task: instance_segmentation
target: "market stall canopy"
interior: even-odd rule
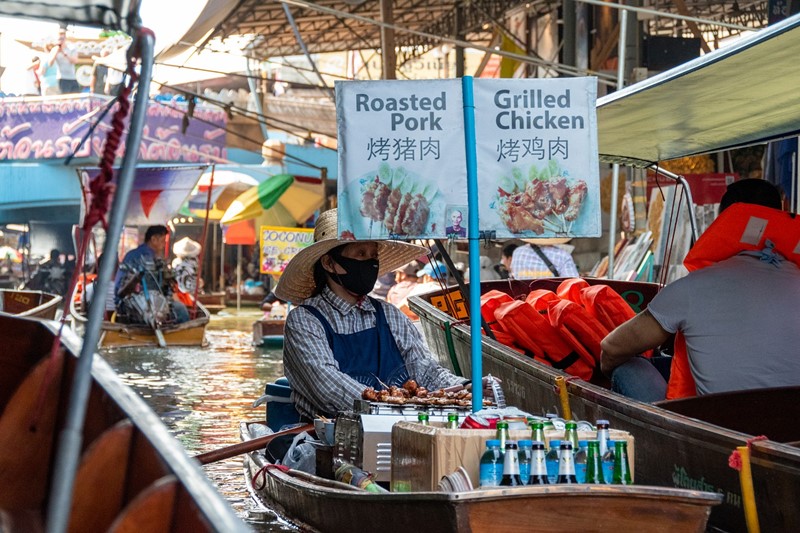
[[[796,15],[733,44],[600,99],[597,104],[599,152],[601,161],[642,166],[681,157],[725,150],[792,136],[800,134],[800,68],[796,65],[800,45],[800,15]]]
[[[258,185],[258,181],[250,175],[230,170],[216,170],[213,175],[213,187],[211,191],[211,208],[208,213],[209,220],[220,220],[235,199],[244,192]],[[212,173],[208,170],[201,177],[197,184],[196,190],[189,198],[187,205],[189,212],[194,216],[205,218]]]
[[[176,214],[194,189],[197,183],[207,166],[180,166],[164,167],[137,167],[133,187],[126,210],[125,225],[145,226],[165,223]],[[99,175],[100,169],[96,167],[85,167],[77,169],[84,192],[88,189],[89,183]]]
[[[129,11],[138,5],[138,1],[130,0],[60,0],[56,2],[44,2],[40,0],[2,0],[0,4],[0,16],[7,16],[40,19],[54,21],[63,24],[74,24],[122,30],[130,33]]]
[[[272,177],[247,191],[234,200],[222,219],[221,223],[228,224],[238,221],[258,218],[260,223],[272,225],[294,226],[305,222],[317,210],[324,204],[324,187],[321,180],[312,178],[296,178],[287,174],[281,174]]]

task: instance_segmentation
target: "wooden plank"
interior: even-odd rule
[[[123,420],[100,436],[83,455],[75,480],[73,499],[69,528],[70,533],[81,533],[91,531],[105,531],[113,522],[123,506],[126,495],[126,476],[130,466],[129,461],[133,425],[127,420]]]
[[[109,529],[109,533],[167,533],[171,531],[173,522],[172,518],[178,484],[175,476],[169,476],[159,480],[139,494],[120,514]]]
[[[64,358],[63,352],[59,351],[54,360],[44,357],[16,389],[0,416],[0,507],[12,510],[41,507],[46,495],[50,463],[56,430],[56,421]],[[36,427],[31,426],[36,419]]]

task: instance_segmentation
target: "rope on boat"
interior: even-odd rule
[[[272,469],[277,469],[287,474],[291,469],[284,465],[272,464],[270,463],[260,468],[253,476],[251,480],[253,487],[257,490],[263,490],[266,486],[266,480],[267,482],[266,474],[267,470]],[[259,477],[262,477],[263,479],[262,483],[257,482]]]
[[[463,376],[456,354],[452,334],[452,326],[465,322],[466,321],[460,321],[453,323],[447,321],[443,326],[447,348],[450,359],[455,373],[459,376]]]
[[[739,472],[740,485],[742,493],[743,506],[745,514],[745,518],[747,529],[749,533],[760,533],[760,527],[755,499],[750,459],[750,453],[753,442],[764,440],[768,440],[767,436],[761,435],[746,441],[746,445],[737,447],[732,453],[729,459],[729,466]]]
[[[562,415],[565,420],[572,420],[572,415],[569,401],[569,397],[567,387],[568,382],[580,379],[579,377],[575,376],[564,377],[562,376],[555,377],[554,392],[559,396],[562,409]]]
[[[97,223],[101,223],[104,229],[108,230],[107,214],[110,208],[115,186],[112,182],[114,171],[113,166],[125,128],[125,120],[131,107],[130,96],[139,76],[135,69],[140,53],[135,50],[128,56],[127,75],[127,83],[121,87],[117,96],[117,107],[111,121],[112,128],[107,136],[99,166],[100,174],[90,183],[88,191],[84,191],[89,208],[84,218],[82,228],[82,236],[76,255],[76,264],[72,274],[66,297],[68,302],[72,301],[80,274],[83,270],[88,243],[93,236],[92,230]],[[31,415],[30,431],[36,431],[44,404],[46,392],[51,385],[55,375],[55,366],[63,330],[71,314],[70,305],[66,304],[60,322],[59,329],[53,340],[50,356],[50,362],[37,398],[36,406]],[[153,35],[151,30],[140,29],[139,33]]]

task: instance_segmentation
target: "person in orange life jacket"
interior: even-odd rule
[[[800,361],[795,352],[800,342],[800,331],[795,322],[795,309],[800,297],[800,268],[773,250],[771,241],[767,241],[767,247],[760,251],[741,251],[726,259],[691,273],[663,288],[644,311],[611,332],[602,342],[601,370],[612,379],[612,389],[643,401],[657,401],[665,398],[666,382],[648,361],[635,355],[660,345],[679,330],[685,339],[689,364],[698,394],[800,384]],[[781,195],[774,186],[761,179],[748,179],[735,182],[729,186],[720,203],[720,213],[734,203],[754,204],[778,210],[782,207]]]
[[[291,398],[300,414],[310,419],[316,415],[335,416],[340,411],[352,409],[354,400],[360,399],[365,387],[384,388],[383,384],[401,386],[408,378],[429,389],[463,387],[467,381],[437,364],[430,355],[420,334],[407,317],[393,305],[367,296],[380,274],[393,271],[425,253],[425,248],[398,241],[358,241],[343,239],[338,235],[336,209],[321,213],[315,228],[313,244],[301,250],[288,264],[275,289],[276,296],[297,305],[289,312],[285,326],[284,351],[284,370],[292,388]]]

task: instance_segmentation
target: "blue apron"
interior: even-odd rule
[[[325,330],[329,345],[341,371],[366,386],[375,388],[379,390],[385,387],[381,384],[402,386],[409,378],[404,361],[389,328],[381,302],[369,297],[375,310],[376,320],[376,327],[349,334],[335,333],[329,322],[316,308],[306,305],[301,305],[318,319]]]

